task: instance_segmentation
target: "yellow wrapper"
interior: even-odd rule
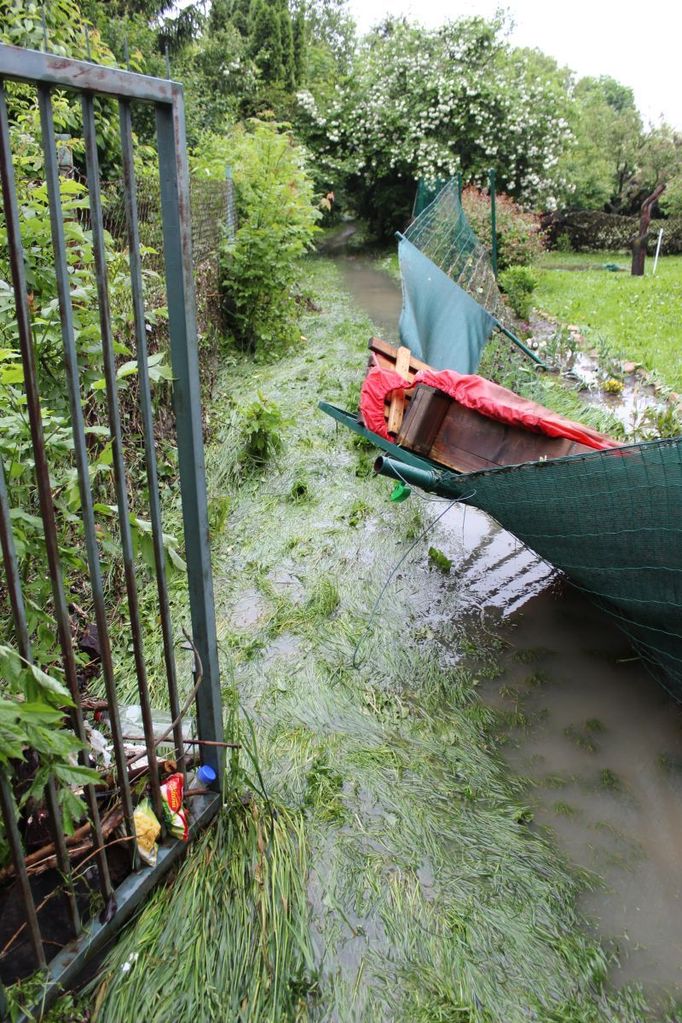
[[[148,799],[144,799],[138,805],[134,812],[134,821],[137,850],[142,861],[148,865],[155,866],[157,858],[157,847],[156,843],[161,831],[161,826],[153,811],[151,804]]]

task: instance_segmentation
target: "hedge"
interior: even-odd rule
[[[634,216],[625,216],[595,211],[560,211],[543,215],[542,228],[545,233],[550,248],[560,247],[559,238],[567,235],[573,251],[608,250],[629,249],[632,238],[638,232],[638,218]],[[661,254],[666,255],[682,253],[682,217],[652,220],[648,242],[648,254],[654,254],[659,229],[663,228]]]

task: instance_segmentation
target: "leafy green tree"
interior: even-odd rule
[[[82,14],[77,0],[55,0],[43,8],[32,0],[0,0],[0,42],[36,49],[43,49],[45,31],[50,52],[62,56],[93,60],[102,65],[117,66],[116,57],[98,29],[90,25]],[[96,113],[101,166],[104,177],[113,169],[120,146],[117,114],[110,105],[97,102]],[[66,103],[54,103],[55,131],[74,137],[73,151],[77,166],[82,160],[80,100],[74,94],[66,93]],[[32,108],[37,119],[35,89],[13,83],[8,89],[8,109],[13,120]],[[45,18],[45,28],[43,24],[43,10]]]
[[[337,79],[338,75],[347,73],[350,68],[356,45],[356,25],[349,11],[347,0],[298,0],[297,13],[304,16],[309,48],[313,51],[311,57],[313,64],[329,62],[334,69],[333,79]]]
[[[225,164],[230,162],[237,191],[238,228],[234,238],[226,238],[222,254],[222,295],[228,324],[238,345],[264,358],[279,353],[300,339],[296,290],[300,277],[300,258],[310,246],[319,216],[314,200],[313,184],[305,166],[305,154],[289,131],[275,123],[252,120],[246,125],[239,125],[228,133],[204,135],[200,140],[192,160],[193,173],[201,177],[223,179]]]
[[[306,47],[307,43],[306,34],[306,25],[305,18],[302,8],[296,12],[293,22],[293,83],[296,88],[303,84],[305,77],[307,64],[306,55]]]
[[[284,70],[284,55],[282,39],[282,21],[279,7],[265,0],[253,0],[250,17],[249,52],[260,72],[264,83],[273,84],[282,82]]]
[[[673,217],[682,217],[682,171],[677,170],[668,183],[665,193],[661,196],[660,205],[667,215]]]
[[[106,9],[108,18],[133,18],[140,15],[149,23],[165,14],[174,7],[174,0],[107,0]],[[97,14],[103,14],[101,0],[82,0],[81,7],[83,14],[97,23],[95,19]]]
[[[209,33],[223,31],[230,24],[245,38],[249,36],[249,17],[252,0],[213,0],[209,17]]]
[[[288,7],[284,6],[280,13],[280,32],[282,43],[282,84],[292,93],[296,86],[296,58],[295,54],[293,25]]]
[[[227,20],[221,30],[212,32],[207,31],[179,54],[173,62],[173,75],[184,83],[187,115],[187,132],[189,143],[193,146],[204,131],[220,131],[223,126],[251,113],[256,109],[259,83],[256,68],[247,51],[247,42],[235,26]]]
[[[625,188],[632,204],[637,205],[661,183],[669,184],[682,170],[682,133],[663,123],[650,129],[642,138],[636,156],[636,168],[626,184]]]
[[[409,210],[416,178],[432,180],[462,171],[465,181],[482,182],[490,167],[496,168],[500,190],[527,203],[551,201],[555,184],[556,166],[568,136],[569,73],[536,51],[510,49],[502,39],[503,22],[472,18],[451,22],[433,31],[390,18],[360,44],[348,78],[334,92],[315,95],[310,91],[300,97],[303,116],[307,117],[308,137],[327,169],[327,187],[335,189],[346,176],[360,212],[370,217],[378,228],[386,230],[399,225]]]
[[[574,101],[569,117],[573,138],[559,164],[559,171],[564,180],[561,198],[563,204],[574,208],[622,210],[627,203],[626,187],[637,167],[637,153],[643,139],[643,129],[632,91],[612,78],[604,76],[599,78],[584,78],[579,80],[574,90]]]

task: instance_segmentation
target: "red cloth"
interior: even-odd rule
[[[478,376],[461,374],[451,370],[423,370],[410,382],[406,381],[396,372],[375,366],[368,371],[360,395],[360,414],[366,428],[384,438],[389,440],[384,413],[384,401],[396,390],[403,390],[421,383],[445,392],[462,405],[500,422],[521,427],[552,437],[563,437],[598,450],[619,447],[619,443],[588,427],[565,418],[540,405],[519,396],[509,390]]]

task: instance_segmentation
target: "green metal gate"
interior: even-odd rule
[[[157,610],[175,759],[183,772],[188,758],[181,719],[195,697],[197,738],[194,747],[220,780],[224,743],[209,543],[192,262],[188,172],[182,87],[176,83],[35,51],[0,45],[0,170],[3,206],[37,494],[49,569],[54,617],[64,678],[71,696],[70,727],[84,746],[86,741],[83,705],[67,601],[36,366],[31,305],[25,270],[21,211],[18,204],[5,83],[18,82],[30,88],[39,107],[45,183],[47,188],[66,388],[68,392],[87,567],[88,600],[97,626],[125,838],[134,849],[134,796],[119,715],[116,676],[91,481],[71,293],[53,102],[57,89],[80,96],[85,167],[101,333],[102,359],[129,627],[149,769],[149,790],[157,816],[161,811],[157,747],[150,702],[128,494],[128,478],[122,438],[115,341],[110,311],[107,259],[97,140],[96,106],[102,97],[118,102],[121,186],[125,201],[139,401],[157,591]],[[152,105],[155,112],[174,410],[191,620],[190,645],[194,653],[195,678],[184,686],[177,676],[176,655],[179,623],[172,620],[167,579],[149,367],[132,124],[136,104]],[[0,770],[0,801],[6,837],[25,918],[21,929],[46,980],[39,1002],[47,1007],[62,986],[71,984],[88,958],[97,952],[183,852],[186,843],[166,836],[154,867],[141,867],[132,854],[130,873],[117,887],[112,879],[97,790],[91,783],[84,790],[92,847],[90,855],[106,910],[97,920],[83,913],[64,835],[57,780],[49,778],[44,794],[72,939],[57,955],[45,942],[41,909],[29,875],[8,771]],[[0,527],[5,589],[14,622],[14,644],[24,663],[32,664],[32,648],[13,529],[11,482],[0,461]],[[192,799],[191,834],[208,822],[218,809],[221,795],[216,791]]]

